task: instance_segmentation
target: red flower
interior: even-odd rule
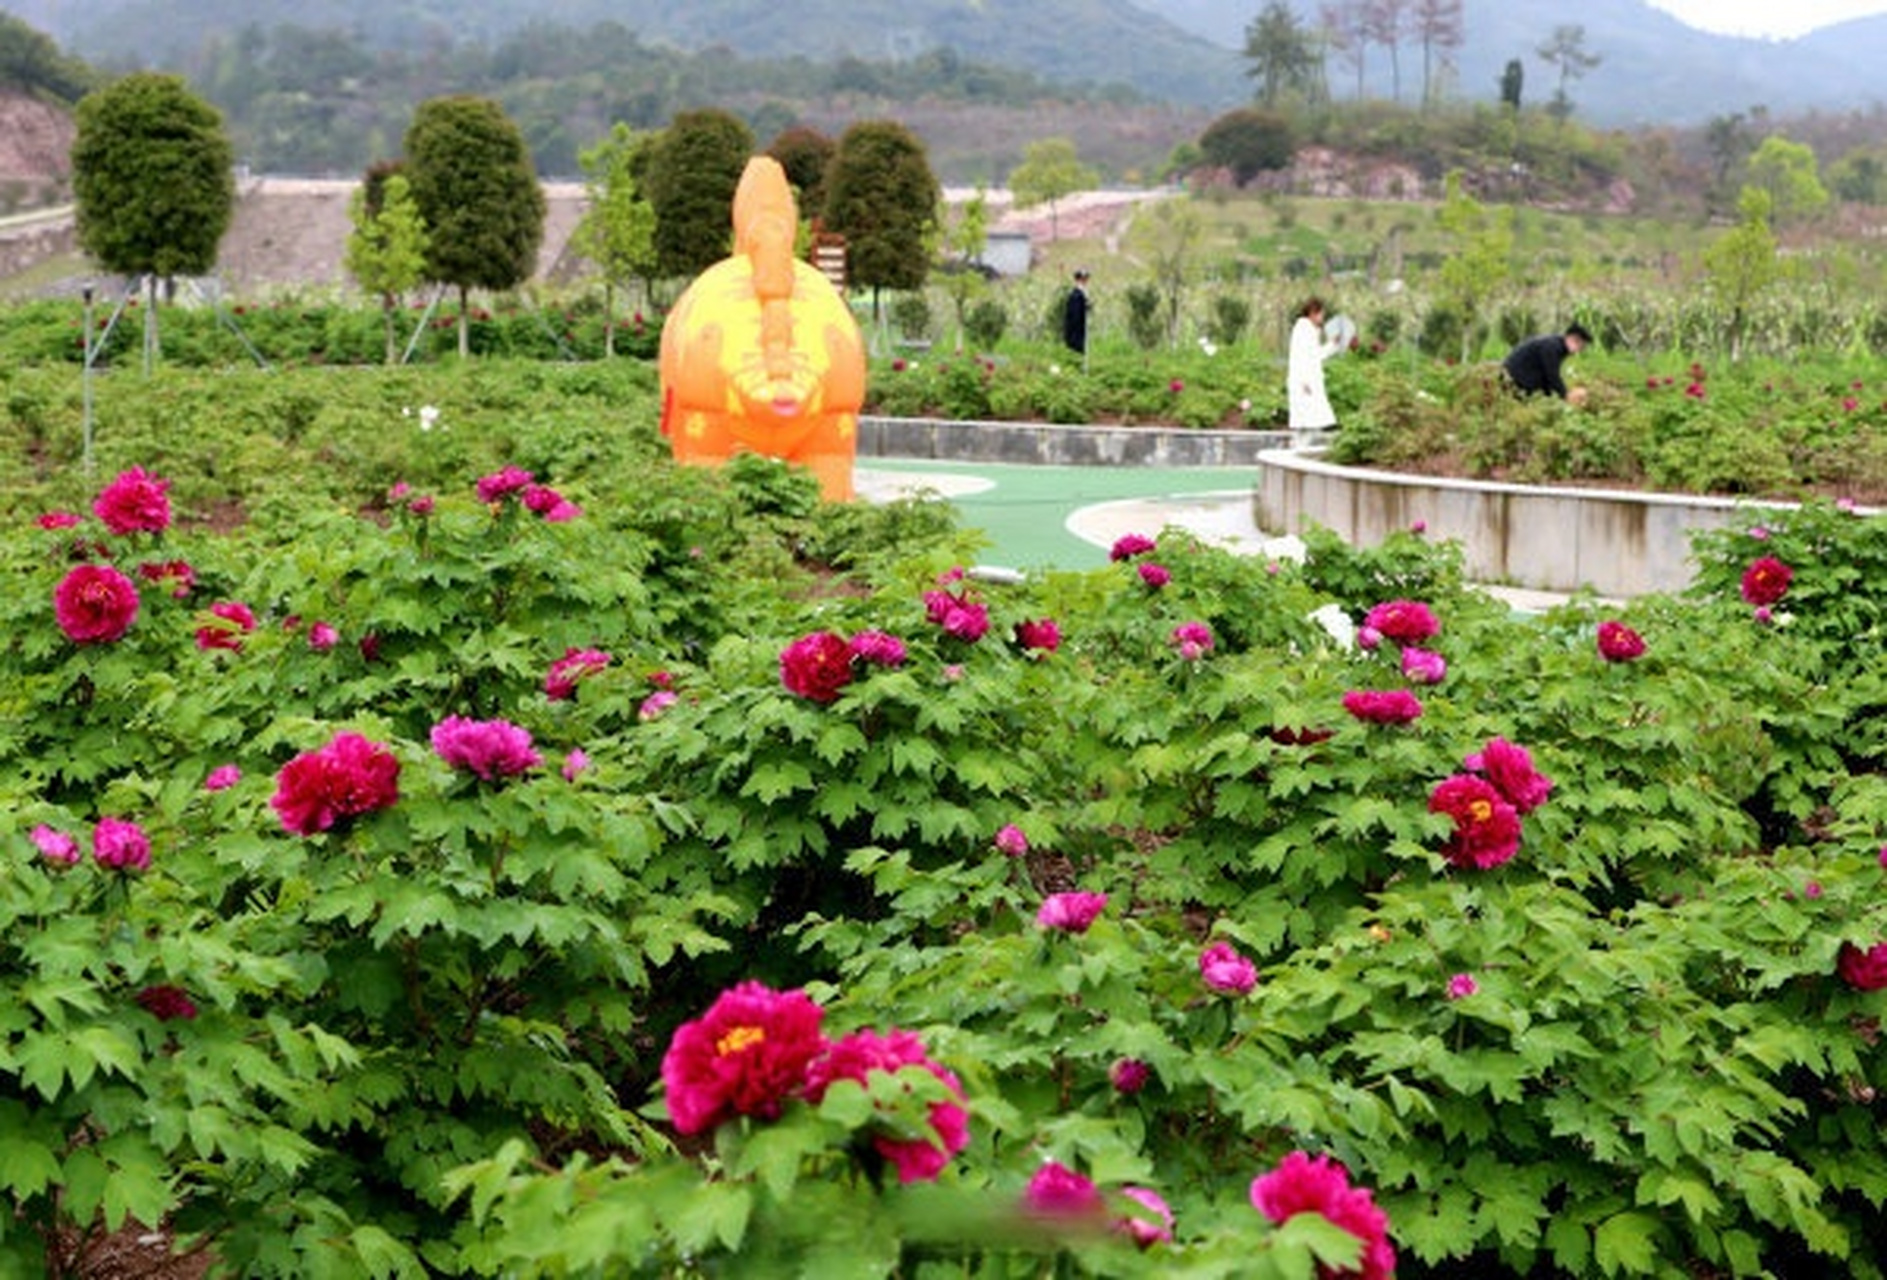
[[[1130,533],[1121,536],[1113,543],[1110,552],[1110,560],[1117,562],[1127,560],[1154,550],[1156,545],[1154,540],[1144,535],[1136,533]]]
[[[1057,622],[1047,618],[1039,620],[1024,620],[1015,624],[1014,633],[1017,644],[1023,649],[1052,652],[1058,649],[1061,637]]]
[[[137,1003],[161,1021],[194,1019],[199,1011],[182,987],[171,985],[156,985],[140,989],[135,998]]]
[[[940,1080],[958,1101],[931,1101],[924,1120],[928,1133],[914,1138],[893,1136],[911,1131],[911,1120],[893,1115],[886,1117],[886,1130],[873,1134],[873,1147],[897,1169],[901,1183],[934,1180],[953,1156],[968,1144],[967,1113],[960,1104],[963,1089],[955,1075],[929,1058],[918,1036],[908,1031],[894,1029],[884,1035],[868,1030],[857,1031],[830,1045],[808,1070],[806,1095],[816,1105],[834,1081],[849,1079],[865,1085],[873,1073],[895,1074],[906,1068],[921,1068]]]
[[[575,696],[580,681],[601,671],[611,660],[610,655],[602,650],[567,647],[563,656],[550,664],[545,680],[546,696],[552,700],[565,700]]]
[[[1553,786],[1552,781],[1534,769],[1530,755],[1526,749],[1496,737],[1488,742],[1483,751],[1464,758],[1464,767],[1485,775],[1504,799],[1520,814],[1526,814],[1544,803]]]
[[[1855,989],[1869,992],[1887,989],[1887,942],[1876,944],[1864,951],[1850,943],[1843,942],[1838,954],[1836,967],[1838,975]]]
[[[175,559],[163,562],[147,562],[139,564],[137,571],[140,577],[160,587],[168,585],[171,596],[180,599],[186,597],[195,583],[195,571],[185,560]]]
[[[1036,918],[1037,924],[1046,929],[1077,934],[1084,933],[1103,912],[1108,901],[1107,894],[1088,892],[1063,892],[1049,895],[1044,901]]]
[[[1026,1210],[1037,1218],[1066,1222],[1089,1220],[1098,1221],[1106,1215],[1106,1205],[1095,1183],[1085,1176],[1053,1160],[1048,1160],[1036,1171],[1024,1192],[1023,1203]]]
[[[255,629],[256,621],[252,611],[245,605],[238,602],[220,602],[211,606],[209,612],[227,625],[209,625],[196,629],[195,640],[197,647],[204,650],[218,649],[239,652],[243,645],[242,637]]]
[[[701,1132],[737,1115],[777,1118],[785,1101],[806,1085],[808,1067],[826,1045],[819,1028],[824,1011],[802,991],[777,992],[758,982],[745,981],[721,993],[703,1016],[677,1028],[660,1066],[672,1122],[683,1135]]]
[[[1389,1220],[1367,1189],[1352,1186],[1346,1169],[1326,1156],[1312,1157],[1301,1151],[1292,1151],[1273,1172],[1256,1177],[1249,1188],[1252,1205],[1272,1223],[1281,1225],[1299,1213],[1312,1212],[1359,1239],[1363,1245],[1358,1268],[1337,1272],[1321,1271],[1325,1276],[1357,1276],[1364,1280],[1389,1280],[1396,1268],[1395,1252],[1388,1238]]]
[[[1354,690],[1345,693],[1342,700],[1345,709],[1357,719],[1370,723],[1395,725],[1411,723],[1422,715],[1423,709],[1419,699],[1407,690],[1375,691]]]
[[[151,857],[150,839],[141,826],[135,822],[113,818],[101,818],[93,830],[93,856],[98,865],[109,869],[142,871],[149,868]]]
[[[457,716],[449,716],[431,730],[430,740],[436,754],[450,766],[468,771],[487,781],[502,779],[525,772],[540,765],[543,759],[533,747],[530,732],[505,720],[476,721]]]
[[[1792,581],[1793,573],[1789,566],[1772,556],[1764,556],[1751,563],[1742,576],[1740,589],[1743,600],[1753,606],[1772,606],[1785,595]]]
[[[1430,607],[1422,602],[1399,599],[1378,604],[1367,612],[1364,624],[1382,636],[1403,644],[1418,643],[1437,634],[1440,628],[1438,620]]]
[[[93,504],[94,513],[115,534],[123,535],[138,532],[162,532],[171,525],[171,512],[167,494],[170,482],[134,468],[122,473],[103,490]]]
[[[480,478],[475,484],[475,491],[479,501],[489,503],[533,484],[535,477],[532,473],[514,465],[508,465],[499,471]]]
[[[837,699],[841,691],[853,679],[852,650],[846,639],[830,631],[810,633],[786,647],[780,655],[781,681],[790,692],[816,702],[829,703]]]
[[[81,565],[68,572],[54,590],[54,608],[57,624],[69,639],[79,644],[116,642],[126,634],[138,615],[140,603],[135,584],[122,572],[108,566]]]
[[[1520,835],[1519,817],[1513,805],[1507,802],[1490,782],[1472,775],[1454,775],[1436,786],[1429,799],[1428,808],[1431,813],[1445,813],[1454,820],[1455,830],[1443,852],[1448,861],[1458,867],[1492,868],[1510,860],[1517,852]]]
[[[81,517],[76,513],[60,510],[54,510],[42,514],[36,519],[40,528],[48,530],[56,530],[74,527],[81,522]]]
[[[325,747],[290,759],[277,776],[277,789],[270,802],[287,831],[304,836],[328,830],[342,820],[386,808],[397,802],[399,762],[387,748],[354,733],[338,733]]]
[[[987,633],[990,625],[987,606],[970,600],[965,596],[941,590],[925,592],[924,598],[928,620],[938,625],[947,633],[969,642],[975,642]]]
[[[1624,662],[1634,660],[1644,654],[1646,646],[1642,638],[1631,628],[1616,620],[1607,620],[1600,623],[1597,630],[1597,648],[1602,657],[1608,662]]]

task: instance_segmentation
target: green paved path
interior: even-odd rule
[[[1180,499],[1203,494],[1250,495],[1255,475],[1250,467],[1028,466],[996,463],[952,462],[890,458],[860,458],[857,463],[860,493],[870,494],[877,479],[938,476],[937,488],[958,508],[964,525],[985,532],[991,543],[983,554],[984,563],[1023,569],[1045,568],[1084,569],[1107,564],[1108,547],[1090,543],[1067,530],[1068,516],[1086,506],[1132,499]],[[1152,536],[1160,532],[1157,526],[1132,530]],[[956,492],[965,484],[983,487]]]

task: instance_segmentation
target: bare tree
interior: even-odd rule
[[[1400,44],[1408,25],[1409,0],[1366,0],[1363,23],[1367,41],[1387,47],[1390,57],[1392,81],[1392,101],[1400,101],[1400,69],[1399,58]]]
[[[1322,4],[1319,11],[1319,31],[1326,48],[1336,53],[1339,61],[1355,75],[1355,98],[1360,101],[1364,97],[1366,56],[1369,39],[1365,17],[1369,0],[1338,0]]]
[[[1600,64],[1602,57],[1588,51],[1584,44],[1586,32],[1584,25],[1572,24],[1555,27],[1548,41],[1535,50],[1537,55],[1550,66],[1557,68],[1559,85],[1547,110],[1563,123],[1571,114],[1573,105],[1568,94],[1569,84]]]
[[[1454,52],[1460,49],[1465,42],[1465,15],[1464,0],[1413,0],[1411,19],[1414,35],[1421,45],[1423,61],[1422,104],[1425,108],[1439,97],[1435,76],[1437,61],[1444,67],[1452,65]]]

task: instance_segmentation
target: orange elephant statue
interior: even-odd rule
[[[696,277],[665,320],[658,357],[663,400],[661,426],[678,463],[717,466],[741,450],[808,466],[827,500],[851,499],[858,416],[865,392],[865,354],[859,328],[841,294],[822,273],[793,254],[798,224],[795,200],[780,164],[768,156],[749,160],[733,199],[734,253]]]

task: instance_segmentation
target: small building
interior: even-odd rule
[[[1032,264],[1033,256],[1031,237],[1024,231],[992,231],[987,232],[983,249],[976,262],[996,275],[1004,277],[1017,277],[1027,274]]]

